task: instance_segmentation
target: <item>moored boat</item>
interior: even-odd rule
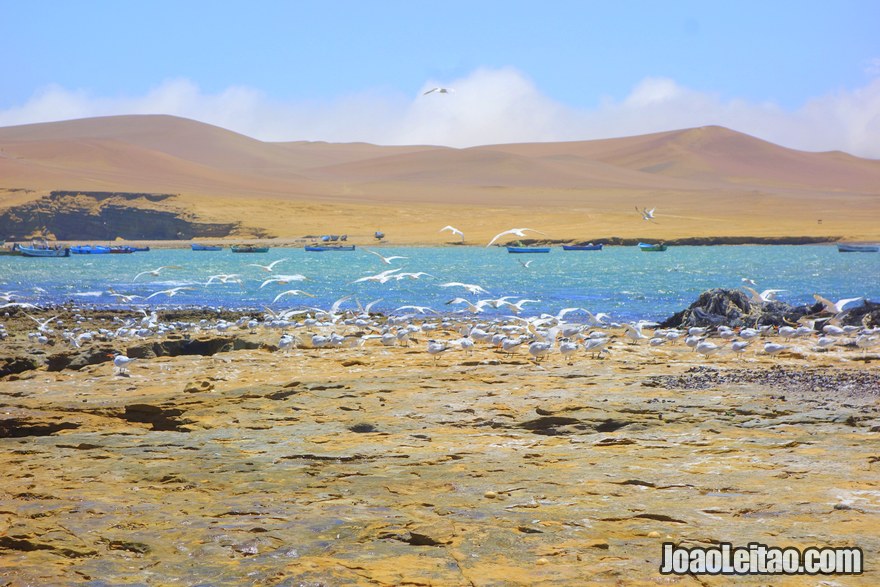
[[[304,247],[305,251],[313,252],[334,251],[355,251],[355,245],[308,245]]]
[[[134,247],[124,245],[122,246],[113,246],[109,249],[110,254],[130,254],[135,252]]]
[[[549,253],[551,249],[548,247],[528,247],[510,246],[506,246],[508,253]]]
[[[70,257],[70,248],[57,245],[51,246],[44,240],[35,241],[29,246],[19,245],[18,249],[23,256],[32,257]]]
[[[75,245],[70,247],[71,254],[110,254],[110,247],[97,245]]]
[[[839,252],[880,252],[880,245],[866,244],[838,243],[837,246]]]
[[[596,244],[591,243],[584,245],[562,245],[563,250],[570,251],[589,251],[602,250],[603,246],[603,243]]]
[[[667,250],[667,245],[660,243],[653,244],[647,243],[639,243],[638,246],[641,251],[646,252],[661,252]]]
[[[268,246],[264,246],[250,245],[247,244],[243,245],[233,245],[230,250],[234,253],[266,253],[270,250]]]
[[[211,245],[196,243],[191,243],[191,251],[219,251],[223,250],[223,247],[218,245]]]

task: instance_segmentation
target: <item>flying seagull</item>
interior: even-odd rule
[[[487,247],[491,246],[493,243],[501,237],[508,234],[514,234],[520,237],[525,237],[525,231],[536,232],[545,236],[548,236],[543,232],[528,228],[513,228],[498,234],[487,244]]]
[[[451,88],[435,87],[423,93],[423,95],[434,93],[443,93],[441,94],[454,93],[455,90]]]
[[[461,237],[461,241],[464,242],[464,233],[458,229],[454,227],[448,225],[441,229],[440,229],[439,233],[447,230]]]
[[[655,208],[649,209],[646,208],[640,209],[636,205],[636,210],[640,212],[644,220],[651,221],[655,220],[654,216]]]

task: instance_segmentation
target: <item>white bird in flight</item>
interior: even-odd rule
[[[655,220],[654,216],[655,208],[649,209],[646,208],[640,209],[636,205],[636,210],[640,212],[644,220],[651,221]]]
[[[301,290],[295,289],[291,289],[293,290],[288,290],[280,293],[274,298],[272,303],[275,303],[281,298],[288,295],[302,295],[314,298],[315,296]]]
[[[253,266],[262,269],[267,272],[272,272],[275,266],[280,263],[289,260],[289,258],[283,258],[274,261],[267,265],[255,264],[249,264],[246,266]]]
[[[446,282],[448,283],[439,284],[439,287],[462,287],[469,291],[470,293],[475,295],[481,293],[486,294],[490,293],[479,285],[463,283],[459,282]]]
[[[389,264],[390,266],[392,260],[399,259],[408,259],[408,257],[400,256],[390,256],[386,257],[377,252],[364,248],[364,251],[374,255],[381,259],[384,264]]]
[[[751,298],[752,303],[761,305],[776,300],[776,294],[788,290],[780,289],[767,289],[759,293],[751,287],[746,286],[742,286],[743,289],[747,291]]]
[[[147,300],[159,295],[166,295],[169,297],[173,297],[182,291],[190,291],[196,289],[192,287],[181,286],[165,290],[158,291],[146,297]]]
[[[447,230],[451,232],[456,235],[460,236],[461,240],[461,242],[464,242],[464,233],[458,229],[450,225],[448,225],[438,231],[442,232]]]
[[[312,281],[304,275],[298,274],[294,274],[292,275],[279,275],[273,278],[268,279],[263,282],[260,287],[261,289],[267,285],[271,283],[276,283],[281,285],[285,285],[295,281]]]
[[[133,281],[136,281],[140,276],[145,275],[159,276],[162,271],[166,269],[183,269],[183,267],[175,265],[170,266],[161,266],[155,269],[141,272],[134,277]]]
[[[490,247],[496,240],[505,235],[509,234],[513,234],[520,237],[525,237],[525,231],[536,232],[545,236],[547,236],[546,233],[532,229],[528,228],[513,228],[498,234],[485,246]]]
[[[431,89],[424,92],[423,95],[427,95],[433,93],[440,93],[442,94],[453,93],[456,91],[451,88],[435,87]]]
[[[862,299],[862,297],[842,299],[836,302],[834,302],[817,294],[813,294],[814,299],[823,304],[825,311],[836,314],[841,313],[846,305],[852,302]]]

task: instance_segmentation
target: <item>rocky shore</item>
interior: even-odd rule
[[[408,345],[383,346],[376,338],[352,347],[311,348],[310,336],[334,330],[354,338],[370,331],[367,326],[315,323],[294,328],[298,344],[279,349],[279,331],[246,323],[243,316],[205,311],[161,315],[162,322],[196,326],[136,337],[99,336],[139,313],[55,311],[34,316],[98,334],[74,349],[55,333],[45,345],[34,341],[35,322],[20,314],[5,317],[0,366],[0,448],[0,578],[4,585],[609,585],[723,585],[726,577],[666,577],[658,572],[663,541],[689,547],[756,542],[782,546],[861,546],[867,558],[865,575],[827,578],[839,585],[877,585],[875,554],[880,551],[880,472],[877,350],[842,341],[832,349],[817,349],[813,338],[793,342],[776,356],[753,349],[739,356],[725,350],[706,358],[679,341],[656,347],[627,339],[620,328],[608,328],[608,351],[597,358],[585,351],[566,359],[556,353],[537,363],[522,349],[509,355],[488,344],[429,355],[426,342],[460,337],[457,321],[440,322],[433,331],[414,333]],[[112,362],[113,350],[136,358],[123,373]],[[817,585],[817,577],[784,577],[783,585]],[[768,577],[738,577],[741,584],[766,585]]]

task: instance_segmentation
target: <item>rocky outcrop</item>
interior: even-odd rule
[[[831,317],[824,309],[823,304],[794,306],[777,300],[764,303],[759,305],[752,302],[747,294],[739,290],[719,289],[706,290],[686,309],[671,316],[659,325],[663,328],[680,328],[713,326],[752,327],[767,325],[778,326],[796,324],[801,318],[814,317],[818,319]],[[844,325],[872,326],[880,323],[880,305],[866,300],[861,306],[854,307],[838,315],[837,320]]]
[[[0,213],[0,235],[9,240],[21,240],[36,235],[47,235],[59,240],[112,240],[119,238],[130,240],[159,240],[190,239],[196,237],[223,237],[239,233],[242,227],[241,223],[213,223],[200,221],[194,214],[173,205],[176,195],[143,193],[53,191],[49,195],[34,201],[7,209]],[[268,236],[257,230],[257,236]]]

